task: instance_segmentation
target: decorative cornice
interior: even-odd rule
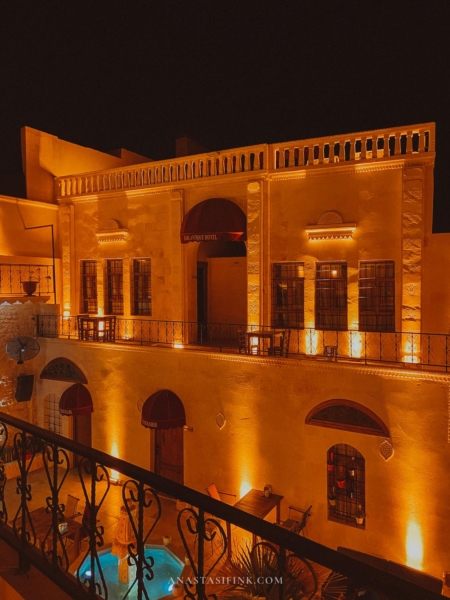
[[[39,338],[50,344],[64,344],[68,342],[74,344],[78,347],[109,350],[120,352],[151,353],[175,353],[179,356],[183,354],[209,360],[216,360],[220,361],[258,364],[270,367],[286,367],[302,369],[303,374],[305,369],[333,371],[348,370],[366,375],[371,375],[389,377],[396,379],[429,381],[450,384],[450,373],[446,374],[430,371],[426,371],[412,367],[411,369],[369,365],[359,363],[341,362],[332,362],[325,358],[319,357],[294,356],[290,358],[273,358],[240,354],[228,354],[217,352],[194,350],[189,347],[183,348],[162,347],[157,345],[151,346],[143,346],[121,345],[118,339],[114,345],[106,345],[102,342],[83,341],[79,340],[74,341],[61,338]]]
[[[308,241],[335,240],[351,240],[356,227],[356,223],[346,223],[341,225],[337,224],[316,226],[307,226],[305,229],[308,235]]]

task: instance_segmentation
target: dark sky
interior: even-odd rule
[[[444,142],[450,135],[449,82],[450,77],[449,24],[446,1],[390,0],[295,0],[291,2],[175,0],[115,1],[82,0],[48,1],[14,0],[0,3],[0,172],[20,171],[20,128],[27,124],[73,142],[106,151],[121,147],[158,159],[174,156],[174,138],[189,135],[212,151],[264,142],[277,142],[431,121],[437,124],[436,208],[435,231],[450,230],[450,212],[447,198],[450,182],[447,166],[450,154]]]

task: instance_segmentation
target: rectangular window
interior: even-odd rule
[[[294,328],[299,329],[304,328],[304,264],[299,262],[286,262],[284,263],[274,263],[272,273],[272,327]]]
[[[106,264],[105,299],[105,314],[114,315],[119,315],[123,314],[123,260],[119,259],[107,259]]]
[[[132,302],[132,314],[135,315],[151,316],[152,312],[151,297],[151,259],[147,258],[140,259],[132,259],[132,284],[131,288]]]
[[[316,263],[315,302],[315,327],[319,330],[347,330],[347,264],[343,262],[330,263]]]
[[[80,267],[81,272],[80,275],[80,313],[97,314],[98,309],[97,302],[97,261],[93,260],[82,260]]]
[[[395,331],[395,261],[360,261],[359,276],[359,331],[370,331],[391,332]]]

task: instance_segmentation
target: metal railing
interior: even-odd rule
[[[168,519],[176,522],[176,530],[186,565],[182,593],[185,598],[203,600],[214,595],[215,576],[243,572],[238,555],[228,551],[231,541],[228,527],[224,523],[232,524],[266,541],[250,550],[260,552],[260,564],[267,560],[272,568],[271,579],[278,575],[276,592],[269,596],[283,600],[291,597],[286,586],[294,580],[304,585],[304,594],[295,598],[311,598],[317,591],[319,569],[330,570],[351,579],[357,587],[371,586],[388,594],[390,599],[437,600],[439,595],[391,574],[377,569],[191,489],[131,464],[0,412],[0,454],[12,436],[20,474],[14,486],[17,502],[12,512],[8,500],[5,466],[0,462],[0,537],[18,552],[22,571],[34,565],[74,599],[109,598],[113,586],[107,577],[101,557],[101,550],[105,540],[105,529],[101,522],[103,504],[112,496],[111,475],[113,471],[122,482],[121,497],[133,538],[125,547],[130,579],[127,589],[120,597],[127,598],[132,590],[138,600],[154,597],[150,590],[158,562],[155,553],[146,545],[155,542],[155,527]],[[64,524],[70,519],[65,515],[66,479],[69,474],[72,454],[78,460],[76,475],[86,503],[83,521],[86,541],[81,544],[82,564],[74,568],[66,545]],[[38,490],[45,484],[47,493],[45,510],[36,511],[36,503],[33,498],[35,480],[30,473],[30,467],[38,454],[42,455],[44,467],[38,482]],[[48,530],[38,536],[35,516],[37,512],[48,514]],[[181,508],[175,517],[173,505],[166,502],[167,497],[178,500]]]
[[[55,302],[54,293],[53,270],[53,266],[44,264],[0,264],[0,296],[12,297],[21,296],[50,296],[53,303]]]
[[[421,124],[316,138],[275,144],[264,144],[146,163],[94,172],[75,174],[55,178],[55,193],[57,197],[75,196],[126,189],[141,188],[165,183],[184,182],[194,180],[241,173],[275,172],[281,169],[324,166],[339,163],[367,162],[376,159],[384,159],[423,155],[435,152],[435,123]]]
[[[308,358],[321,357],[331,360],[361,362],[365,364],[384,363],[450,371],[450,335],[413,332],[324,331],[307,328],[301,330],[291,329],[288,355]],[[183,347],[202,348],[214,351],[248,354],[248,347],[240,346],[240,333],[243,329],[250,338],[252,330],[271,330],[270,326],[213,323],[203,324],[193,322],[116,318],[115,343],[147,345],[158,345],[179,348]],[[39,315],[38,320],[38,336],[43,337],[65,337],[69,339],[78,339],[77,316]],[[262,342],[260,346],[260,354],[269,355],[268,342]]]

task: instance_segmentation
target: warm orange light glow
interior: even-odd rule
[[[306,354],[313,355],[317,354],[318,340],[318,333],[315,329],[310,329],[306,331]]]
[[[111,445],[111,449],[110,452],[111,456],[118,458],[119,458],[119,454],[117,442],[113,441]],[[110,473],[110,478],[111,482],[116,483],[120,480],[119,472],[111,468]]]
[[[241,482],[240,489],[240,498],[241,498],[247,494],[252,488],[251,484],[248,481],[244,480]]]
[[[255,355],[259,354],[259,339],[256,337],[250,337],[250,353]]]
[[[63,315],[65,318],[70,317],[70,310],[64,310]]]
[[[418,335],[410,333],[412,334],[406,334],[406,342],[403,347],[403,362],[408,363],[419,363],[419,339]]]
[[[173,346],[175,348],[184,348],[184,345],[180,343],[174,343]]]
[[[354,331],[348,331],[349,338],[348,342],[349,346],[349,356],[353,358],[360,358],[362,355],[362,333]]]
[[[423,544],[421,528],[414,520],[411,520],[408,525],[406,537],[406,552],[407,558],[406,565],[415,569],[422,570],[423,554]]]

